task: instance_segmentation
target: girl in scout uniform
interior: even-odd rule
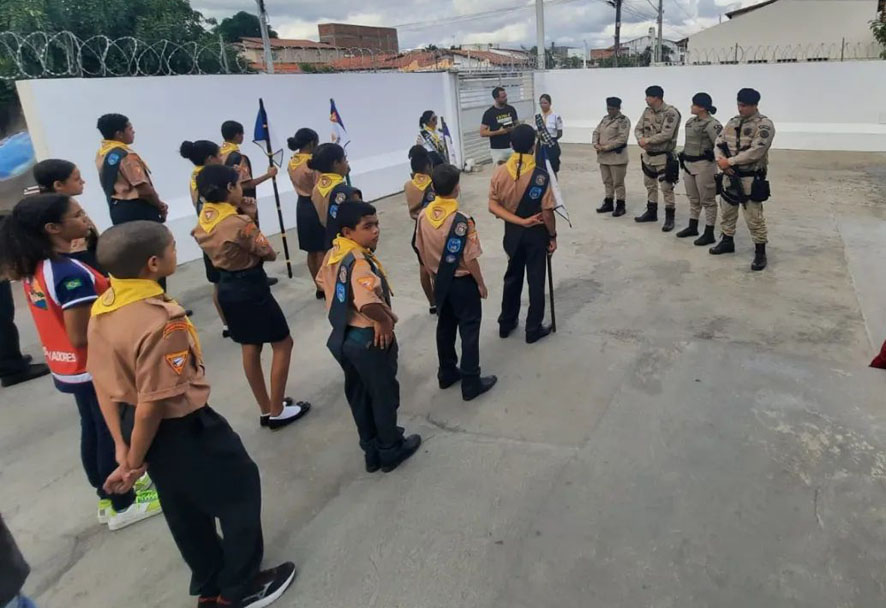
[[[319,178],[319,174],[308,167],[308,162],[312,159],[313,153],[319,144],[319,137],[316,131],[308,128],[302,128],[297,131],[294,137],[288,138],[288,146],[294,153],[288,165],[289,175],[298,198],[296,212],[299,248],[307,253],[307,265],[312,279],[315,279],[325,252],[325,230],[311,198],[315,186]],[[323,298],[322,292],[316,291],[315,295],[319,299]]]
[[[428,153],[432,168],[447,162],[448,155],[443,137],[437,132],[438,119],[435,113],[430,110],[423,112],[420,118],[420,131],[415,144],[423,147]]]
[[[209,165],[197,177],[197,188],[203,203],[197,225],[192,234],[200,247],[209,257],[219,274],[219,303],[228,325],[231,339],[242,346],[244,372],[261,411],[260,426],[276,429],[292,423],[309,411],[311,405],[305,402],[293,403],[291,399],[284,397],[293,343],[285,316],[271,293],[262,263],[276,259],[276,253],[251,216],[242,207],[243,194],[238,171],[222,165]],[[269,396],[263,375],[261,352],[264,344],[271,344],[273,352]]]
[[[97,270],[70,256],[72,242],[87,237],[91,224],[79,203],[65,194],[46,193],[27,197],[16,206],[0,227],[0,274],[22,281],[25,295],[57,389],[74,397],[81,420],[81,460],[89,482],[99,496],[98,519],[114,531],[160,513],[161,509],[156,493],[150,489],[150,480],[146,478],[137,483],[136,491],[112,496],[101,488],[106,478],[117,468],[115,445],[102,414],[91,376],[87,371],[87,329],[91,305],[108,287],[108,280]]]
[[[413,221],[417,220],[420,213],[435,197],[431,176],[432,165],[430,156],[423,146],[417,145],[411,148],[409,152],[412,174],[411,179],[404,184],[404,191],[410,216]],[[423,291],[429,303],[429,313],[433,315],[437,313],[432,275],[423,264],[419,254],[420,283]],[[411,243],[413,250],[418,254],[415,243],[416,237],[416,232],[414,229]]]
[[[350,167],[343,148],[337,144],[331,143],[325,143],[317,147],[312,157],[308,162],[308,168],[320,173],[319,179],[313,189],[311,197],[321,223],[324,228],[324,251],[328,251],[332,247],[332,243],[339,233],[337,218],[339,206],[354,198],[354,189],[346,183],[346,178],[350,171]]]

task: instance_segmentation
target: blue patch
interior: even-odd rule
[[[346,288],[344,284],[338,283],[336,286],[336,297],[340,303],[344,303],[346,299]]]
[[[329,214],[334,220],[337,216],[337,214],[339,206],[335,204],[329,206]]]
[[[450,238],[447,243],[446,246],[447,251],[453,254],[457,253],[461,250],[462,246],[462,240],[455,238]]]
[[[543,190],[541,187],[534,187],[530,190],[529,195],[530,199],[535,200],[539,199],[541,197]]]
[[[108,156],[108,157],[107,161],[108,165],[112,166],[116,165],[119,161],[120,159],[120,155],[118,154],[113,153]]]

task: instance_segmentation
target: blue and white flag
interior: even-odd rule
[[[556,176],[549,159],[545,147],[542,146],[542,153],[545,163],[545,167],[548,173],[550,181],[550,185],[556,204],[554,211],[566,220],[571,229],[572,227],[571,221]]]
[[[342,119],[336,107],[334,99],[330,99],[330,120],[333,124],[333,131],[332,136],[333,142],[340,145],[345,149],[350,142],[350,139],[345,127]]]

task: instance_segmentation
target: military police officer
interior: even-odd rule
[[[644,177],[644,183],[647,189],[647,211],[642,215],[634,219],[638,222],[655,222],[658,218],[659,181],[665,203],[666,217],[662,230],[668,232],[674,229],[675,205],[674,186],[679,178],[679,162],[674,154],[682,114],[675,108],[665,103],[663,99],[664,92],[661,86],[650,86],[645,90],[647,107],[635,129],[635,135],[642,150],[641,161]]]
[[[631,124],[629,119],[621,113],[622,100],[617,97],[607,97],[607,114],[593,132],[592,143],[596,151],[601,175],[605,189],[605,198],[602,206],[596,209],[597,214],[611,212],[614,217],[625,215],[625,179],[629,159],[627,148]]]
[[[690,203],[690,218],[688,227],[676,234],[678,238],[697,236],[699,219],[703,206],[706,220],[704,234],[693,242],[697,246],[708,245],[716,241],[714,234],[717,216],[716,185],[716,166],[714,154],[714,146],[722,128],[721,123],[712,116],[717,111],[709,94],[701,92],[692,97],[691,111],[693,115],[686,123],[684,148],[679,155],[680,163],[683,167],[686,190]]]
[[[755,245],[755,255],[751,268],[756,271],[763,270],[767,264],[766,250],[767,230],[763,213],[763,203],[770,197],[770,187],[767,179],[768,153],[775,135],[774,122],[758,112],[758,105],[761,95],[755,89],[745,88],[739,91],[737,98],[739,114],[730,120],[720,134],[715,147],[715,157],[722,172],[719,191],[722,199],[721,218],[722,240],[709,251],[714,255],[735,252],[734,240],[739,204],[743,207],[745,219]]]

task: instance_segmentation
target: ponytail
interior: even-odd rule
[[[413,174],[420,173],[429,174],[432,164],[430,156],[427,150],[422,145],[414,145],[409,151],[408,156],[411,162],[411,169]]]
[[[209,158],[220,154],[219,146],[214,142],[206,140],[199,140],[195,141],[183,141],[180,147],[180,155],[189,160],[196,166],[204,166]]]
[[[317,145],[319,142],[319,137],[316,131],[309,128],[301,128],[295,133],[294,137],[289,137],[287,140],[287,146],[292,151],[298,151],[310,144]]]
[[[19,202],[0,224],[0,274],[16,280],[33,276],[40,262],[55,256],[52,244],[44,228],[47,223],[60,223],[64,215],[68,212],[72,199],[64,194],[45,193],[27,197]]]

